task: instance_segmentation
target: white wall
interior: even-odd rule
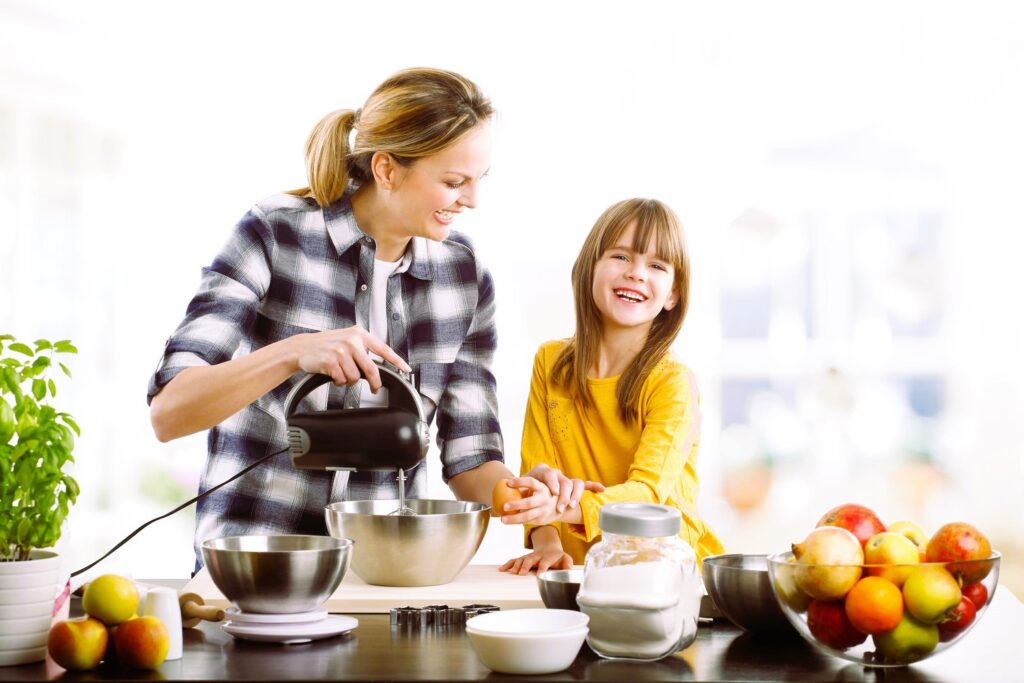
[[[1019,193],[1024,110],[1017,97],[1024,70],[1023,11],[1013,3],[975,4],[969,14],[928,3],[835,5],[818,3],[418,3],[258,2],[90,3],[12,1],[0,4],[0,152],[0,327],[24,338],[72,336],[82,349],[68,407],[84,427],[75,470],[84,490],[64,543],[76,567],[193,489],[206,450],[202,435],[161,446],[150,432],[144,388],[167,335],[175,328],[206,264],[253,201],[304,182],[301,148],[318,117],[335,108],[360,106],[372,88],[395,69],[430,64],[462,72],[482,85],[500,112],[492,171],[479,209],[459,220],[493,270],[498,289],[500,349],[496,367],[509,467],[518,469],[519,434],[533,352],[540,341],[572,333],[569,270],[581,240],[601,209],[635,194],[663,198],[677,210],[688,230],[694,265],[693,303],[677,352],[693,367],[704,390],[706,424],[701,466],[707,515],[734,549],[769,550],[802,533],[802,526],[778,529],[766,539],[743,535],[744,524],[724,509],[718,496],[716,385],[721,364],[716,271],[724,259],[722,232],[744,209],[804,196],[799,186],[780,187],[772,151],[867,130],[879,131],[942,172],[950,189],[952,364],[961,391],[953,400],[971,476],[956,511],[1011,530],[1020,525],[998,499],[1019,491],[1024,475],[1022,336]],[[103,566],[141,576],[184,576],[191,567],[191,518],[186,513],[153,526]],[[496,563],[520,547],[517,529],[495,529],[476,560]],[[447,493],[435,478],[432,493]]]

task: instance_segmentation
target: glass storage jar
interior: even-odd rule
[[[669,506],[640,503],[615,503],[603,506],[598,516],[603,539],[589,549],[585,559],[583,579],[577,600],[580,609],[590,617],[587,643],[601,657],[615,659],[656,660],[688,646],[696,638],[701,588],[694,551],[678,537],[681,524],[680,511]]]

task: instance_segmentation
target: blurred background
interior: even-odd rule
[[[520,434],[533,353],[541,342],[573,333],[569,270],[584,236],[605,206],[631,195],[665,199],[684,219],[693,263],[691,311],[674,351],[695,371],[702,392],[701,511],[731,551],[770,552],[801,539],[831,506],[859,501],[887,521],[914,519],[930,533],[950,520],[978,526],[1006,556],[1002,582],[1024,596],[1024,536],[1018,502],[1024,490],[1024,285],[1020,263],[1024,101],[1024,7],[1013,3],[973,3],[969,12],[930,3],[863,3],[843,8],[823,3],[480,3],[196,2],[155,3],[0,0],[0,329],[24,340],[72,338],[80,350],[59,399],[82,427],[74,472],[83,489],[61,543],[72,569],[90,562],[137,526],[194,495],[205,454],[204,434],[161,445],[151,433],[145,395],[148,378],[207,266],[248,206],[271,194],[305,184],[302,151],[309,129],[327,111],[359,107],[377,84],[397,69],[420,64],[454,69],[480,83],[500,111],[492,169],[479,208],[458,221],[496,277],[500,347],[495,367],[509,467],[518,471]],[[193,565],[191,508],[149,528],[96,569],[152,578],[187,577]],[[475,562],[498,563],[521,552],[521,532],[494,523]],[[431,454],[431,496],[450,498]]]

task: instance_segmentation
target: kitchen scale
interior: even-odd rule
[[[275,642],[288,645],[305,643],[348,633],[358,626],[358,620],[350,616],[329,614],[325,608],[301,613],[281,614],[247,613],[234,606],[225,610],[226,621],[222,626],[223,630],[234,637],[241,639],[262,642]]]

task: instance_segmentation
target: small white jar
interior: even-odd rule
[[[613,659],[657,660],[688,646],[696,638],[700,599],[700,583],[695,553],[678,535],[681,525],[679,510],[668,506],[640,503],[615,503],[603,506],[598,517],[603,539],[589,549],[585,560],[583,580],[577,598],[580,609],[590,617],[587,643],[600,657]]]

